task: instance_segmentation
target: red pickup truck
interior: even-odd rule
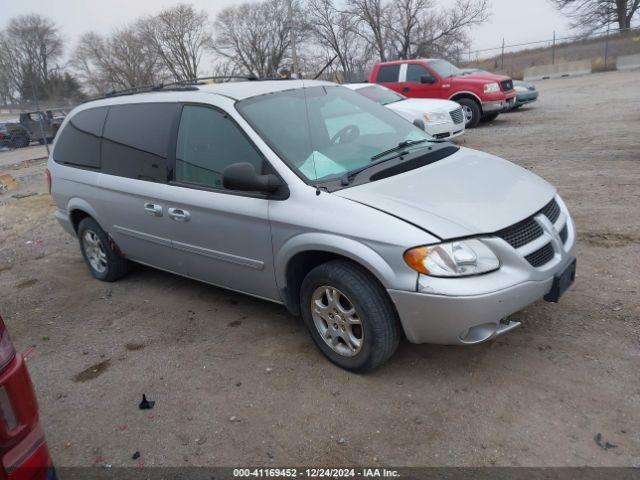
[[[438,59],[416,59],[414,60],[401,60],[375,64],[369,75],[369,83],[378,83],[410,98],[437,98],[453,100],[462,106],[465,114],[466,128],[475,128],[481,119],[492,121],[501,112],[511,109],[514,104],[516,95],[511,77],[487,73],[467,74],[446,60]]]

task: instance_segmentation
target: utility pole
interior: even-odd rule
[[[294,28],[293,9],[293,0],[288,0],[289,27],[290,38],[292,59],[293,78],[299,78],[298,62],[296,44],[295,32]]]
[[[556,33],[554,29],[553,33],[552,48],[552,66],[555,62],[555,51],[556,37]]]
[[[502,43],[501,60],[501,70],[504,71],[504,58],[505,40],[503,36]]]
[[[610,30],[610,26],[608,23],[607,28],[607,30],[605,40],[604,62],[604,68],[605,72],[607,70],[608,50],[609,34]]]

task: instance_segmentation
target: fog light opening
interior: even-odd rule
[[[460,341],[465,344],[471,344],[480,343],[487,340],[492,337],[495,333],[497,329],[497,323],[486,323],[471,327],[462,331],[459,335]]]

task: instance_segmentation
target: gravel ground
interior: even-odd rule
[[[577,282],[559,304],[538,303],[513,316],[523,327],[490,343],[465,348],[410,344],[405,341],[390,362],[369,375],[354,375],[336,368],[321,356],[298,321],[279,306],[143,267],[119,283],[107,284],[91,279],[74,241],[53,220],[51,198],[45,192],[43,160],[19,163],[21,159],[41,156],[41,146],[0,155],[0,173],[16,177],[17,187],[0,194],[0,308],[19,351],[32,350],[27,362],[39,396],[41,417],[55,463],[60,466],[121,465],[308,465],[483,466],[619,466],[640,465],[640,300],[640,88],[640,72],[610,73],[539,82],[540,101],[466,133],[458,143],[500,155],[528,168],[555,184],[572,212],[579,232]],[[136,408],[143,392],[157,403],[151,412]],[[593,440],[596,434],[617,447],[604,449]],[[139,461],[130,460],[134,451],[142,452]],[[37,193],[16,199],[15,193]]]

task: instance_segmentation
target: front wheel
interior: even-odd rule
[[[78,236],[80,243],[80,248],[84,259],[92,275],[97,279],[102,281],[111,282],[118,280],[130,272],[130,262],[122,256],[106,233],[92,217],[86,217],[80,223],[78,227]]]
[[[485,122],[490,122],[494,120],[498,117],[499,113],[500,112],[493,112],[495,113],[486,114],[486,115],[482,117],[482,121]]]
[[[330,361],[342,368],[357,372],[370,371],[391,357],[399,345],[401,330],[395,309],[385,290],[372,275],[357,265],[347,261],[335,260],[320,265],[312,270],[305,278],[302,284],[300,297],[302,317],[316,345]]]
[[[457,101],[462,107],[465,119],[465,128],[475,128],[480,121],[482,113],[480,105],[475,100],[467,98],[463,98]]]

